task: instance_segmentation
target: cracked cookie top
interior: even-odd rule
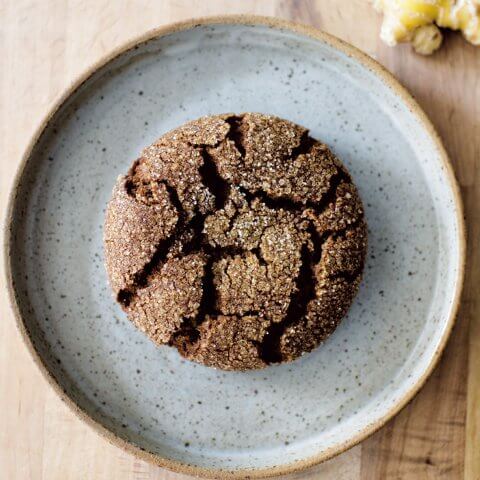
[[[107,209],[104,233],[106,267],[114,294],[132,322],[158,344],[170,344],[188,359],[225,370],[247,370],[292,360],[318,346],[336,327],[347,311],[357,291],[364,265],[367,237],[363,208],[357,190],[345,168],[326,146],[310,137],[306,129],[277,117],[255,113],[229,114],[204,117],[173,130],[145,149],[126,175],[118,179]]]

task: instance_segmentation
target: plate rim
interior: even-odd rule
[[[452,165],[442,142],[431,121],[413,97],[389,71],[374,59],[356,47],[315,27],[275,17],[244,14],[204,16],[166,24],[149,30],[133,37],[111,50],[76,77],[56,98],[41,119],[30,138],[18,164],[8,194],[2,235],[3,274],[7,291],[8,306],[13,314],[17,329],[35,364],[44,378],[57,395],[80,420],[112,444],[141,459],[176,472],[208,478],[262,478],[298,472],[323,462],[342,453],[363,441],[383,426],[406,406],[420,390],[435,368],[450,336],[458,312],[464,280],[466,257],[466,230],[462,198]],[[354,59],[385,83],[417,119],[436,147],[454,199],[456,219],[458,225],[457,238],[459,249],[459,259],[453,300],[441,339],[426,368],[417,380],[381,418],[366,426],[349,440],[311,456],[287,464],[264,468],[243,468],[235,470],[202,467],[166,458],[148,451],[122,438],[93,418],[71,398],[56,380],[35,348],[26,328],[14,293],[11,259],[11,227],[14,221],[13,215],[18,187],[21,182],[26,165],[43,133],[54,116],[71,96],[78,90],[99,70],[113,60],[140,44],[177,32],[189,30],[197,27],[217,24],[262,26],[289,31],[322,42]]]

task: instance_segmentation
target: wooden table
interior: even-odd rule
[[[172,0],[168,1],[136,0],[0,0],[0,205],[3,211],[11,179],[22,152],[36,125],[57,96],[73,79],[107,52],[140,33],[159,25],[190,17],[226,13],[250,13],[279,16],[314,25],[361,48],[386,66],[415,96],[431,118],[442,136],[461,184],[468,224],[469,242],[466,283],[459,318],[442,360],[432,377],[416,398],[392,421],[372,437],[346,453],[305,473],[297,474],[295,478],[374,479],[480,479],[480,94],[480,48],[475,49],[455,34],[448,35],[442,50],[431,58],[416,56],[407,45],[391,50],[378,40],[380,19],[366,0]],[[140,479],[174,479],[187,478],[144,463],[110,445],[78,420],[55,395],[42,378],[21,343],[8,308],[4,284],[0,285],[0,478],[9,480]]]

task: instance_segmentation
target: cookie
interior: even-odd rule
[[[255,113],[229,114],[204,117],[169,132],[143,151],[126,175],[117,180],[106,214],[104,237],[106,268],[114,295],[132,322],[158,344],[174,346],[187,359],[226,370],[245,370],[262,368],[270,364],[291,361],[316,347],[332,333],[348,310],[358,289],[366,256],[367,232],[362,202],[348,172],[327,146],[309,136],[308,130],[277,117]]]

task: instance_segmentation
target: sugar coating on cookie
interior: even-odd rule
[[[270,364],[291,361],[316,347],[332,333],[348,310],[358,289],[366,255],[367,233],[362,202],[348,172],[327,146],[309,136],[308,130],[291,122],[269,115],[246,113],[240,115],[228,114],[204,117],[169,132],[143,151],[125,176],[119,177],[107,208],[104,232],[106,267],[113,292],[131,321],[157,344],[174,346],[187,359],[224,370],[245,370],[262,368]]]

